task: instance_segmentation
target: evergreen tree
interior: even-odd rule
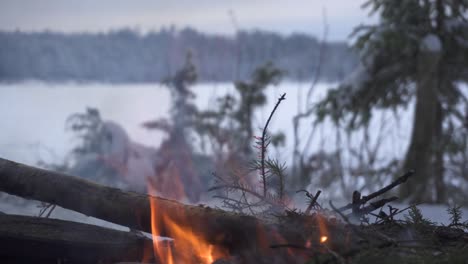
[[[203,189],[200,174],[194,161],[195,157],[192,144],[194,124],[198,110],[194,103],[195,95],[192,91],[190,86],[194,84],[197,79],[197,75],[196,68],[192,62],[192,53],[189,51],[186,56],[184,65],[174,75],[166,80],[165,83],[170,91],[172,100],[170,112],[170,120],[162,119],[145,122],[143,125],[148,129],[156,129],[161,130],[167,133],[168,137],[161,145],[157,154],[159,160],[155,166],[156,176],[150,180],[153,188],[166,197],[176,199],[186,198],[192,202],[197,202]]]
[[[239,123],[240,127],[239,131],[242,135],[242,139],[240,140],[241,152],[248,156],[251,154],[252,146],[252,140],[255,133],[253,125],[254,110],[265,105],[267,101],[265,91],[269,85],[275,85],[279,83],[282,77],[283,73],[279,68],[275,67],[273,63],[269,62],[263,66],[256,69],[253,73],[250,82],[240,81],[235,82],[235,88],[239,95],[239,105],[234,114],[234,119]]]
[[[217,99],[217,103],[213,109],[198,112],[197,131],[200,137],[210,139],[212,149],[217,159],[222,158],[221,167],[217,169],[217,173],[230,170],[241,166],[241,164],[254,158],[254,137],[260,131],[256,129],[254,122],[255,111],[266,105],[267,101],[266,90],[268,86],[278,84],[285,73],[278,68],[273,63],[269,62],[257,68],[253,71],[249,80],[243,81],[238,81],[234,83],[234,94],[228,94]],[[278,146],[284,142],[284,135],[280,133],[271,135],[271,142],[274,146]],[[225,170],[227,162],[231,165],[228,170]],[[221,158],[225,155],[226,153],[227,157]]]
[[[359,52],[361,64],[349,78],[336,89],[330,90],[326,98],[318,104],[317,110],[320,118],[330,117],[336,122],[345,122],[350,130],[367,125],[372,116],[372,108],[394,108],[406,106],[415,99],[414,118],[411,139],[403,166],[404,170],[415,169],[416,173],[412,180],[400,189],[400,196],[414,202],[419,201],[431,201],[444,202],[446,198],[446,183],[443,178],[444,164],[445,140],[451,135],[444,135],[444,123],[457,118],[460,125],[464,117],[460,110],[462,104],[468,104],[459,82],[468,82],[468,25],[467,18],[468,0],[407,0],[403,1],[385,0],[369,0],[362,7],[371,9],[371,13],[380,14],[380,20],[377,25],[367,26],[359,26],[355,31],[355,47]]]

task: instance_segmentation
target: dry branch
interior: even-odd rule
[[[263,240],[273,243],[281,236],[281,240],[290,241],[296,243],[306,243],[300,231],[292,231],[283,228],[277,231],[273,225],[268,225],[253,217],[229,213],[224,211],[202,206],[185,205],[175,201],[131,192],[127,192],[114,188],[104,186],[79,178],[60,173],[32,167],[0,158],[0,191],[30,199],[37,200],[53,204],[88,215],[138,230],[151,232],[151,214],[149,198],[153,199],[157,208],[156,219],[158,224],[163,223],[163,214],[179,226],[187,228],[202,238],[214,244],[222,246],[233,252],[262,245]],[[260,230],[268,236],[260,241],[256,235]],[[159,234],[163,236],[167,235],[164,224],[161,224],[162,228]],[[263,246],[268,248],[269,244]]]
[[[415,171],[411,170],[404,174],[388,185],[377,191],[366,196],[362,196],[362,198],[358,199],[358,197],[354,197],[355,194],[353,194],[353,202],[344,206],[340,208],[337,209],[340,211],[344,211],[350,209],[352,209],[364,204],[370,200],[379,196],[389,191],[399,185],[406,182],[414,173],[414,172]]]
[[[192,232],[204,240],[228,250],[230,255],[241,255],[248,256],[248,254],[275,255],[278,251],[288,253],[294,248],[275,249],[269,248],[273,245],[297,245],[299,250],[302,246],[311,245],[310,252],[319,253],[325,247],[340,255],[349,252],[358,252],[363,246],[359,243],[366,236],[367,248],[382,242],[382,238],[374,233],[366,232],[360,232],[356,226],[350,225],[343,225],[338,222],[328,222],[325,232],[328,237],[327,243],[322,244],[318,241],[324,230],[319,229],[319,223],[322,216],[316,214],[300,216],[296,222],[290,219],[276,224],[272,224],[250,216],[240,215],[202,206],[185,205],[171,200],[134,193],[99,185],[83,179],[59,173],[31,167],[0,158],[0,191],[27,198],[54,204],[108,221],[142,231],[151,232],[151,221],[150,198],[157,207],[155,222],[161,229],[159,235],[166,235],[170,232],[162,218],[170,218],[175,224]],[[8,236],[1,232],[2,223],[0,221],[0,239],[3,244],[8,244]],[[370,205],[374,207],[386,202],[385,198]],[[296,258],[297,254],[280,254],[288,258]],[[339,210],[332,206],[336,212],[346,218]],[[38,221],[49,221],[52,219],[41,219]]]

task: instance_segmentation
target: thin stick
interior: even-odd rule
[[[407,181],[410,176],[414,175],[414,170],[410,170],[401,176],[393,182],[392,183],[377,191],[361,198],[359,202],[360,205],[364,204],[368,201],[380,195]],[[344,211],[350,209],[352,209],[355,204],[351,203],[338,209],[340,211]]]
[[[330,207],[339,215],[342,217],[345,222],[351,226],[354,226],[350,222],[347,216],[346,216],[338,209],[334,206],[331,200],[329,202]]]
[[[54,210],[56,207],[55,203],[54,205],[53,203],[52,206],[51,206],[49,211],[48,214],[44,217],[49,218],[51,214]]]
[[[394,196],[390,198],[385,198],[377,201],[375,202],[369,203],[371,204],[362,208],[356,213],[357,212],[353,212],[349,215],[365,215],[370,213],[382,207],[386,204],[390,202],[392,202],[398,199],[399,198]]]
[[[309,214],[312,208],[317,202],[317,200],[321,193],[321,190],[318,190],[306,209],[305,214]]]
[[[407,179],[415,173],[414,170],[410,170],[393,182],[387,186],[367,196],[362,197],[361,201],[364,201],[364,203],[386,192],[403,183],[407,181]]]
[[[283,93],[279,99],[271,112],[269,117],[263,129],[261,140],[261,175],[263,183],[263,196],[266,197],[267,189],[267,184],[265,164],[267,144],[267,132],[268,126],[274,114],[281,102],[281,101],[285,100],[285,97],[286,93]]]

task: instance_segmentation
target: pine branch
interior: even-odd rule
[[[261,165],[260,172],[262,180],[263,186],[263,196],[266,197],[267,191],[267,178],[265,165],[266,159],[266,153],[269,142],[268,141],[267,132],[268,126],[274,114],[281,102],[281,101],[285,100],[285,97],[286,93],[283,93],[279,99],[271,112],[269,117],[263,129],[262,136],[260,140],[261,161],[260,159]]]

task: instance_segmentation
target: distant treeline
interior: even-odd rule
[[[248,78],[253,69],[270,60],[288,73],[287,78],[295,80],[311,80],[319,63],[320,41],[314,37],[302,34],[296,34],[285,36],[276,33],[260,31],[240,32],[234,37],[206,34],[187,28],[182,30],[169,29],[143,34],[127,29],[102,33],[76,33],[70,34],[46,32],[34,33],[18,32],[0,32],[0,81],[19,81],[29,79],[35,79],[49,81],[70,81],[125,82],[155,82],[160,81],[171,75],[184,62],[186,51],[191,50],[194,62],[198,69],[199,79],[203,81],[229,81]],[[356,57],[346,43],[327,43],[321,67],[321,79],[328,81],[341,80],[357,63]]]

